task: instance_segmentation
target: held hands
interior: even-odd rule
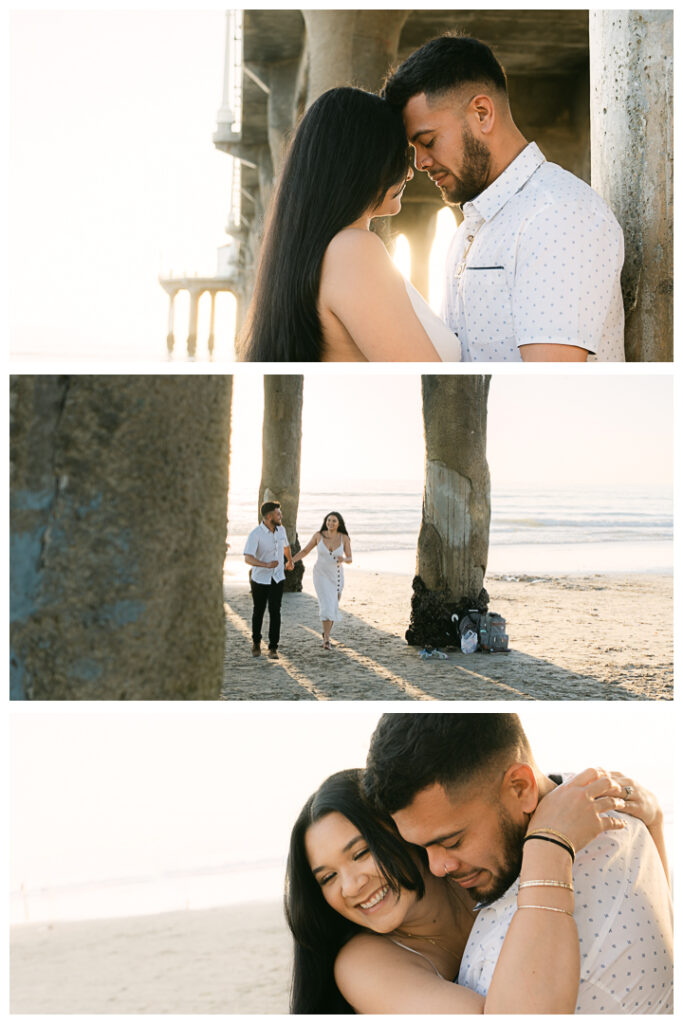
[[[529,823],[528,832],[549,828],[559,830],[569,838],[577,851],[585,846],[604,831],[622,829],[625,825],[624,820],[603,813],[613,810],[625,810],[624,787],[603,769],[587,769],[568,782],[556,787],[541,800]]]
[[[294,566],[294,562],[290,559],[285,562],[285,571],[289,571],[293,570]]]

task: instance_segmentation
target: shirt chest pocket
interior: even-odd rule
[[[479,267],[475,264],[466,268],[462,285],[463,291],[463,303],[468,342],[471,347],[482,347],[490,358],[498,358],[514,356],[518,353],[515,345],[512,306],[512,297],[507,283],[505,270],[500,266]]]

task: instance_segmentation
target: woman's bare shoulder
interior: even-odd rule
[[[415,955],[415,953],[395,943],[385,935],[362,932],[352,937],[341,949],[335,962],[335,976],[344,975],[362,970],[370,963],[376,966],[392,967],[397,965],[405,969],[406,965],[435,974],[435,969],[429,960]]]
[[[335,962],[334,973],[337,986],[349,1003],[360,1013],[446,1012],[440,1008],[435,1010],[430,1008],[429,999],[433,997],[435,988],[442,995],[445,988],[449,997],[456,987],[440,977],[429,960],[395,944],[384,935],[361,933],[353,937],[340,951]],[[414,1005],[404,1008],[411,999]],[[451,1008],[449,999],[447,1010]]]
[[[328,245],[325,255],[325,261],[332,264],[342,262],[346,263],[350,257],[363,260],[375,260],[388,258],[388,253],[381,239],[372,231],[360,228],[347,227],[343,229],[334,236]]]

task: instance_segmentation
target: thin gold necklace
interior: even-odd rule
[[[393,934],[413,939],[421,939],[428,942],[433,945],[439,947],[453,957],[459,963],[463,953],[458,953],[446,946],[439,940],[441,936],[436,936],[424,935],[413,933],[399,929],[395,929]],[[447,876],[446,881],[446,895],[452,914],[453,912],[453,899],[464,909],[472,913],[471,909],[464,902],[453,886],[457,884],[452,882]]]
[[[439,947],[453,957],[456,961],[460,961],[462,955],[461,953],[457,953],[439,941],[437,937],[412,933],[398,929],[394,929],[394,934],[401,937],[406,937],[412,939],[418,939],[426,941],[435,946]]]

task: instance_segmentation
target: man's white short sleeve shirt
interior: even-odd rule
[[[648,831],[639,820],[624,816],[628,826],[623,830],[604,833],[577,854],[574,867],[575,913],[581,952],[581,976],[576,1014],[669,1014],[673,1012],[673,946],[671,897],[659,857]],[[507,930],[517,907],[518,880],[498,901],[479,911],[465,950],[458,979],[459,983],[486,996]]]
[[[254,583],[269,584],[273,582],[279,582],[285,579],[284,560],[284,549],[289,545],[285,529],[279,524],[273,532],[262,522],[249,534],[244,549],[244,555],[249,554],[261,561],[268,562],[277,560],[278,564],[275,568],[258,567],[254,566],[251,570],[251,578]]]
[[[464,220],[456,232],[446,262],[446,281],[442,317],[460,339],[463,361],[521,361],[520,346],[534,344],[570,345],[587,349],[589,360],[624,361],[624,317],[620,278],[624,255],[623,232],[604,200],[581,179],[552,163],[547,162],[536,145],[531,142],[489,187],[472,201],[463,204]]]

